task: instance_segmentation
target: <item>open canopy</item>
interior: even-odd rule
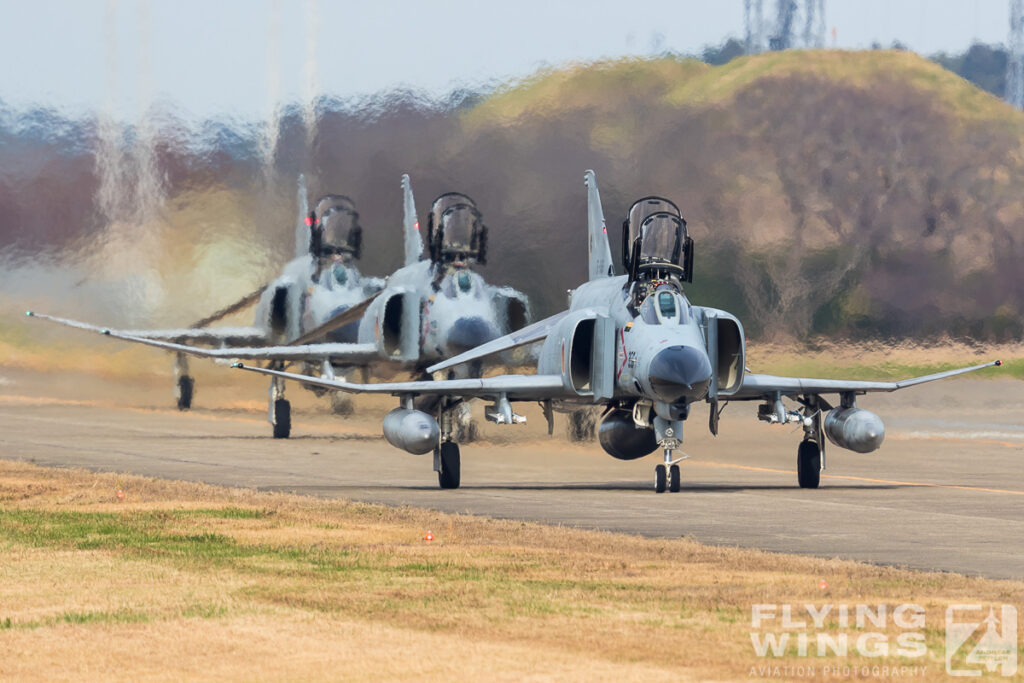
[[[433,203],[428,223],[428,238],[432,260],[445,262],[475,260],[480,263],[485,263],[486,255],[486,227],[483,223],[482,217],[472,199],[462,193],[446,193],[437,198]]]
[[[666,275],[670,274],[685,282],[692,281],[693,244],[687,233],[686,223],[676,205],[663,197],[649,196],[636,201],[631,206],[623,223],[623,235],[622,252],[623,262],[633,278],[656,271]]]
[[[361,227],[359,223],[359,215],[352,200],[344,195],[326,195],[317,202],[315,213],[317,223],[315,227],[319,233],[318,240],[314,240],[318,247],[318,255],[324,256],[342,253],[348,253],[358,258],[361,250]]]
[[[640,233],[639,268],[662,265],[667,265],[683,267],[681,259],[683,249],[687,236],[685,223],[679,217],[666,212],[659,212],[645,218],[640,227]]]

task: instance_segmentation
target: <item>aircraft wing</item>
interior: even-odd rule
[[[773,397],[776,393],[787,396],[839,393],[891,392],[900,389],[1000,365],[1002,361],[996,360],[991,362],[893,382],[842,380],[786,377],[758,374],[746,374],[738,391],[728,396],[721,396],[725,400],[753,400]]]
[[[363,384],[248,366],[237,362],[233,367],[322,387],[354,393],[437,395],[446,395],[470,398],[496,398],[503,394],[513,400],[543,400],[553,398],[576,396],[564,388],[561,375],[508,375],[475,379],[435,380]]]
[[[464,352],[427,368],[428,374],[443,370],[490,355],[540,340],[546,337],[557,323],[569,313],[564,311],[537,322],[526,326],[514,332]]]
[[[116,330],[69,319],[27,311],[28,316],[56,323],[70,327],[120,337],[126,337],[174,342],[182,344],[247,345],[264,343],[266,339],[265,331],[255,327],[222,327],[210,328],[196,327],[173,329],[156,329]]]
[[[85,323],[29,312],[29,316],[52,321],[80,329],[96,332],[102,335],[163,349],[169,351],[207,358],[232,360],[239,359],[277,361],[319,361],[328,360],[341,364],[362,364],[381,359],[375,344],[336,343],[268,346],[240,346],[221,348],[203,348],[152,337],[135,336],[135,331],[126,331],[103,328]]]

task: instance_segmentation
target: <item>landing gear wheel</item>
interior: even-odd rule
[[[194,378],[187,375],[178,376],[176,391],[177,408],[182,411],[189,410],[192,404],[194,385]]]
[[[818,488],[820,482],[821,460],[821,453],[818,444],[813,441],[805,440],[800,445],[798,449],[797,470],[799,486],[803,488]]]
[[[273,425],[273,438],[280,439],[288,438],[290,434],[291,423],[290,418],[290,403],[285,399],[278,399],[274,401],[274,413],[275,421]]]
[[[332,411],[335,415],[344,416],[349,416],[354,412],[353,402],[350,396],[342,392],[336,391],[331,393],[330,398],[330,402]]]
[[[666,467],[662,464],[658,464],[655,469],[655,493],[661,493],[665,492],[667,487],[666,476]]]
[[[438,479],[440,487],[444,489],[455,489],[460,487],[460,452],[458,444],[451,442],[443,442],[440,446],[440,469],[438,472]]]
[[[681,487],[681,474],[679,464],[673,464],[669,469],[669,491],[674,493],[680,491]]]

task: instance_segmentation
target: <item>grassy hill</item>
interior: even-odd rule
[[[696,278],[688,293],[694,301],[727,308],[741,316],[751,336],[789,342],[815,335],[913,338],[954,336],[1011,342],[1024,336],[1024,115],[929,60],[901,51],[791,51],[738,58],[716,68],[689,58],[624,59],[546,70],[451,107],[426,103],[414,92],[389,93],[357,103],[326,103],[319,109],[315,137],[307,136],[299,110],[283,117],[272,160],[259,157],[258,127],[232,129],[218,121],[192,129],[169,116],[152,124],[164,200],[150,212],[134,211],[132,183],[99,183],[92,123],[57,126],[42,109],[36,126],[12,128],[0,117],[0,137],[11,151],[0,162],[0,258],[12,248],[59,271],[47,281],[64,294],[66,281],[90,283],[74,304],[80,310],[138,313],[110,324],[166,323],[200,317],[271,276],[293,251],[295,177],[304,171],[313,196],[336,191],[355,198],[365,230],[364,273],[385,276],[401,263],[395,240],[402,220],[398,176],[410,172],[422,219],[433,196],[455,189],[474,197],[491,231],[488,280],[521,288],[531,297],[538,318],[562,308],[565,291],[586,277],[584,168],[597,171],[614,251],[618,253],[619,223],[632,200],[650,194],[666,195],[681,207],[697,244]],[[96,210],[95,191],[104,186],[123,191],[121,216],[109,219]],[[118,295],[124,263],[131,265],[135,298]],[[7,286],[0,267],[0,290],[13,302],[19,281]]]
[[[502,89],[462,116],[465,145],[494,144],[496,137],[515,152],[512,159],[541,159],[557,130],[563,153],[597,169],[613,226],[632,198],[660,192],[679,202],[700,250],[694,293],[743,310],[756,333],[782,338],[817,332],[852,334],[959,334],[1005,338],[1019,337],[1024,283],[1018,267],[1024,241],[1023,114],[936,64],[906,51],[792,51],[739,58],[716,68],[691,59],[619,60],[544,72]],[[544,231],[543,249],[572,259],[583,247],[577,228]],[[535,176],[540,162],[526,164],[525,176]],[[536,203],[537,187],[527,179],[529,197]]]

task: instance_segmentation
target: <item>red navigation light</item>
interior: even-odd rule
[[[312,226],[314,222],[313,218],[310,216],[305,217],[305,222],[307,226],[312,227]]]
[[[419,228],[419,224],[418,220],[414,222],[414,229],[418,230]]]

